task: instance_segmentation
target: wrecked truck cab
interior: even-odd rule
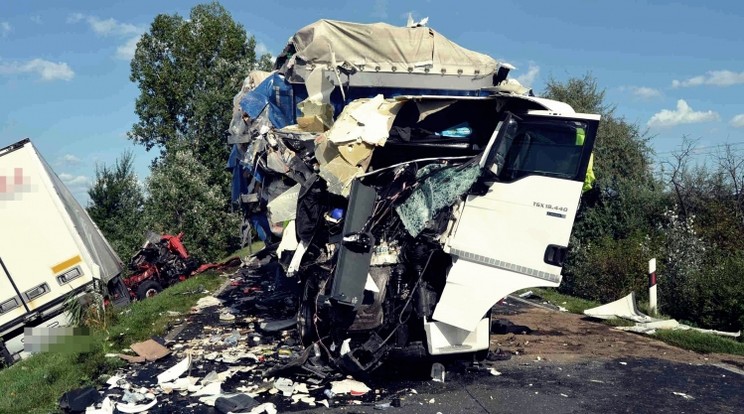
[[[251,229],[267,242],[282,236],[276,252],[277,286],[290,279],[291,292],[298,292],[298,326],[304,342],[321,341],[329,359],[347,372],[369,372],[394,354],[427,356],[487,351],[489,343],[489,310],[498,300],[523,287],[558,286],[571,230],[590,164],[599,115],[577,113],[565,103],[539,98],[508,76],[512,66],[456,45],[428,27],[395,27],[383,24],[367,25],[323,20],[303,28],[293,36],[272,73],[251,73],[235,98],[228,143],[235,145],[228,166],[233,170],[233,200],[244,211],[244,235]]]
[[[542,99],[499,95],[462,103],[462,116],[453,119],[452,113],[439,113],[443,124],[468,124],[469,134],[454,138],[430,131],[420,117],[414,125],[403,127],[396,119],[386,146],[376,149],[370,164],[379,167],[352,180],[342,232],[338,233],[328,274],[317,277],[318,269],[300,266],[315,275],[306,282],[326,287],[306,287],[300,308],[301,333],[327,333],[338,348],[335,362],[347,372],[369,371],[377,367],[387,354],[442,355],[489,350],[489,310],[498,301],[518,289],[542,286],[557,288],[596,133],[599,115],[578,114],[564,104]],[[443,103],[442,98],[407,97],[406,105]],[[396,145],[396,128],[406,128],[406,138]],[[463,102],[454,100],[445,106],[456,107]],[[490,116],[470,121],[468,116]]]

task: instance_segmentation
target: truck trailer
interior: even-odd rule
[[[95,224],[30,141],[26,139],[0,149],[0,292],[0,350],[6,363],[13,364],[23,350],[23,337],[25,328],[65,326],[69,321],[64,311],[66,301],[71,298],[80,298],[88,292],[102,289],[115,304],[129,303],[129,295],[119,276],[123,268],[122,262]]]

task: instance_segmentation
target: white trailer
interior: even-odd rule
[[[40,326],[57,326],[66,324],[64,304],[72,296],[79,297],[96,288],[103,289],[116,301],[129,301],[129,297],[119,278],[123,264],[85,210],[76,200],[29,140],[25,139],[0,150],[0,259],[0,351],[7,363],[12,363],[23,349],[22,343],[24,328]]]

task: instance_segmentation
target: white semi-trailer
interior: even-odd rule
[[[129,296],[118,278],[124,265],[85,210],[76,200],[28,139],[0,149],[0,352],[8,365],[16,360],[23,349],[24,328],[42,326],[55,327],[67,323],[63,307],[70,296],[79,297],[96,288],[104,289],[112,299],[128,302]]]

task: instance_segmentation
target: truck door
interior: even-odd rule
[[[572,228],[579,202],[599,119],[596,115],[577,116],[573,118],[551,115],[510,115],[502,123],[481,164],[484,168],[480,193],[469,195],[460,210],[458,218],[446,244],[454,263],[448,275],[447,284],[433,316],[437,320],[471,331],[488,309],[506,295],[522,288],[541,286],[558,286]]]

